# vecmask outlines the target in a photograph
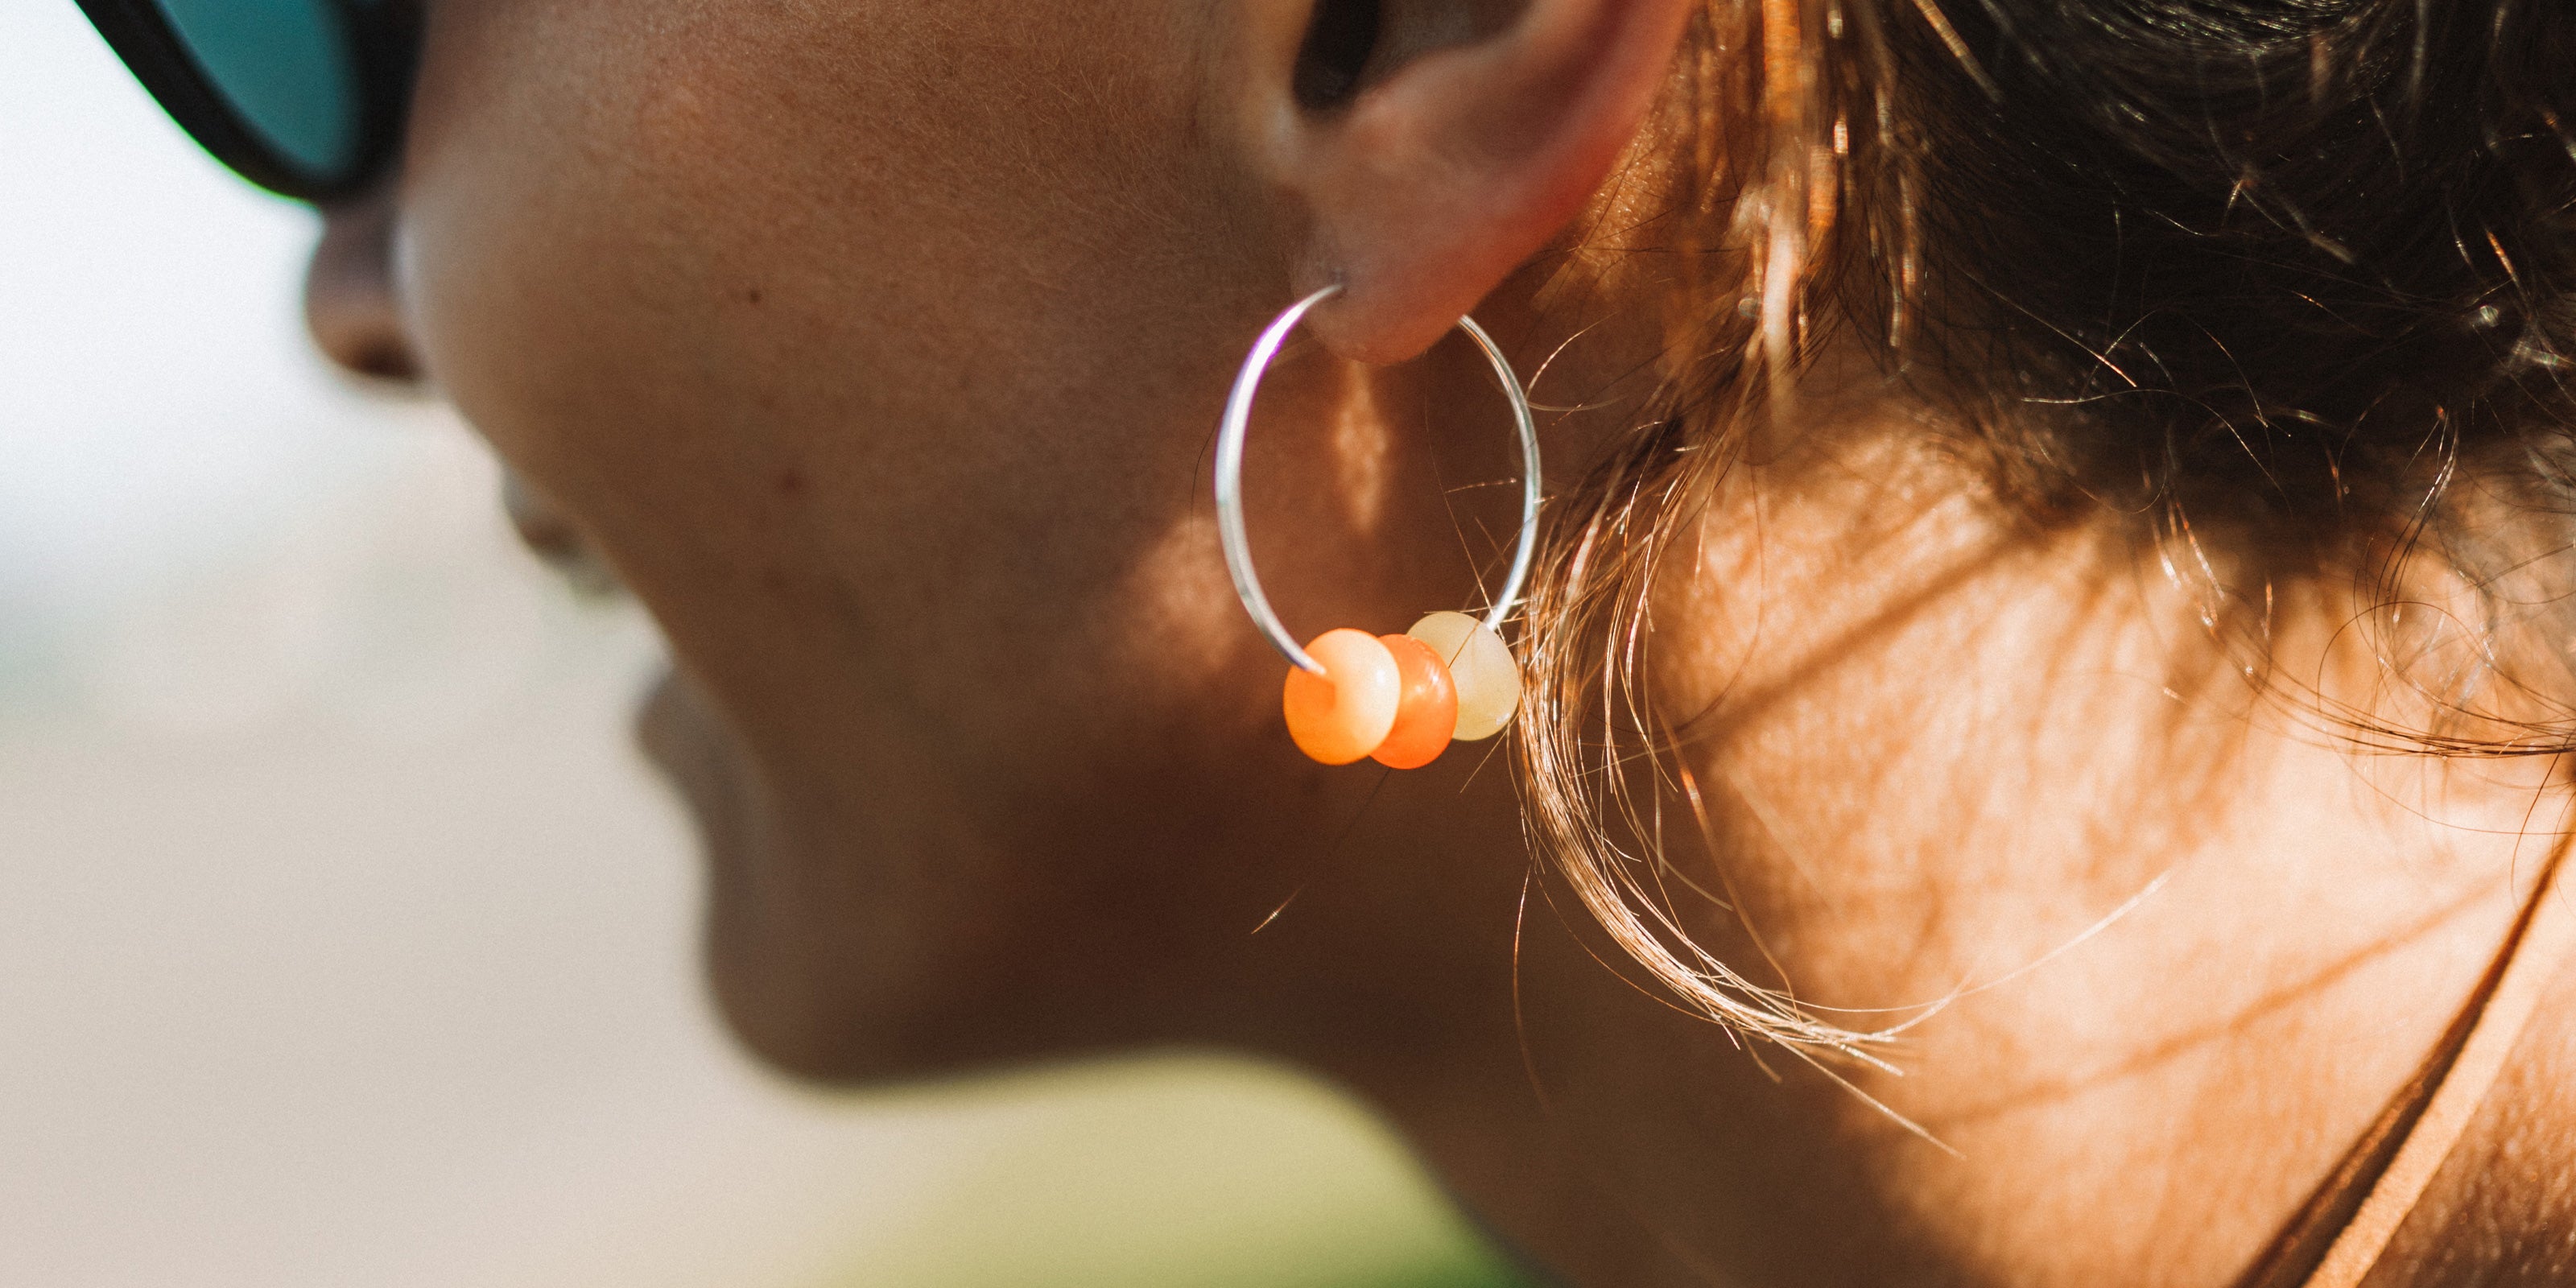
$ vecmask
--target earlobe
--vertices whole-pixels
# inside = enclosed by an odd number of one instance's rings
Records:
[[[1316,8],[1296,66],[1274,82],[1298,99],[1346,74],[1348,99],[1313,107],[1301,101],[1277,105],[1296,125],[1270,136],[1272,172],[1307,218],[1295,285],[1301,292],[1338,281],[1344,292],[1309,321],[1328,346],[1347,358],[1382,363],[1414,358],[1562,230],[1606,180],[1664,82],[1691,0],[1533,0],[1500,10],[1488,0],[1326,0]]]

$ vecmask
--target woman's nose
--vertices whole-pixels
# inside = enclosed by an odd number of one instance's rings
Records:
[[[323,231],[309,264],[305,293],[306,324],[320,351],[335,364],[354,373],[375,378],[408,381],[418,378],[418,365],[402,323],[393,282],[392,257],[394,206],[388,185],[366,195],[323,207]]]

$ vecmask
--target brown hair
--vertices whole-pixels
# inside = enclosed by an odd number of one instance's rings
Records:
[[[1662,551],[1729,464],[1743,429],[1794,397],[1797,372],[1828,337],[1858,336],[1908,391],[1936,408],[2003,499],[2042,526],[2113,519],[2217,557],[2188,560],[2212,605],[2253,602],[2214,569],[2260,580],[2348,572],[2385,602],[2420,555],[2485,596],[2485,640],[2520,621],[2555,618],[2566,596],[2576,471],[2576,5],[2534,0],[1707,0],[1653,128],[1667,206],[1656,227],[1700,274],[1677,294],[1666,385],[1653,415],[1590,476],[1563,493],[1528,612],[1532,681],[1518,734],[1533,833],[1556,879],[1673,998],[1713,1019],[1812,1055],[1865,1045],[1695,946],[1669,899],[1655,810],[1698,797],[1642,684],[1648,602]],[[2327,712],[2368,746],[2451,753],[2554,755],[2576,746],[2563,623],[2537,655],[2554,677],[2506,676],[2519,704],[2434,727],[2348,710]]]

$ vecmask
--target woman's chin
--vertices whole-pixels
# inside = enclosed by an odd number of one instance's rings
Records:
[[[903,979],[900,971],[874,972],[859,978],[792,948],[799,936],[745,921],[738,910],[719,897],[708,908],[704,953],[709,993],[726,1028],[747,1052],[772,1070],[794,1079],[831,1088],[854,1088],[955,1076],[1074,1054],[1078,1045],[1051,1040],[1005,1005],[994,1005],[935,980]]]
[[[975,960],[969,946],[986,940],[928,906],[867,881],[847,855],[809,854],[787,841],[748,758],[702,690],[684,675],[667,671],[652,684],[637,713],[637,740],[693,817],[705,860],[704,963],[712,1001],[728,1029],[751,1054],[781,1074],[822,1084],[851,1085],[936,1077],[1053,1054],[1033,1038],[1033,1026],[1008,1014],[1027,1001],[1001,980],[993,962]]]

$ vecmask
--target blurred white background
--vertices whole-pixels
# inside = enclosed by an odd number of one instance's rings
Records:
[[[600,1285],[1414,1284],[1487,1282],[1493,1268],[1367,1121],[1312,1086],[1250,1066],[1162,1061],[843,1101],[774,1084],[729,1049],[703,1004],[693,966],[695,867],[682,822],[630,754],[625,714],[657,647],[631,608],[578,604],[509,540],[486,453],[445,411],[339,381],[303,345],[295,293],[312,217],[228,178],[158,114],[66,0],[0,0],[0,1286]]]

